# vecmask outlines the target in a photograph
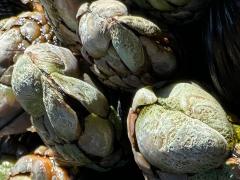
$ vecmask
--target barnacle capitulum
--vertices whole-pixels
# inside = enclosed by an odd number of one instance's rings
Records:
[[[196,84],[192,83],[177,83],[166,86],[160,89],[154,90],[150,88],[141,88],[136,94],[133,100],[132,108],[128,120],[128,132],[135,156],[140,152],[145,160],[150,164],[164,172],[174,173],[178,174],[203,172],[212,169],[217,168],[223,164],[233,148],[235,143],[234,131],[226,113],[216,99]],[[135,119],[131,114],[135,111]]]
[[[159,83],[157,79],[165,80],[169,78],[176,69],[177,64],[175,56],[173,51],[169,45],[162,43],[167,36],[163,35],[161,28],[149,20],[145,18],[128,14],[128,10],[126,6],[119,1],[109,0],[99,0],[91,3],[86,3],[81,5],[78,12],[77,17],[79,20],[79,35],[82,45],[82,53],[86,60],[90,63],[92,72],[105,84],[111,87],[131,91],[146,85],[155,85]]]
[[[30,118],[26,116],[26,115],[20,105],[17,101],[15,96],[12,90],[11,83],[12,73],[17,56],[23,52],[29,45],[39,43],[45,42],[54,43],[54,35],[52,29],[48,23],[43,11],[42,6],[37,2],[27,2],[33,6],[32,11],[27,11],[20,14],[16,16],[0,20],[0,120],[1,136],[5,135],[22,133],[23,131],[27,129],[30,124]],[[19,123],[23,126],[16,128],[19,124]],[[13,4],[9,4],[10,7]]]
[[[118,162],[121,156],[114,146],[116,142],[117,132],[117,125],[113,122],[120,122],[113,108],[109,105],[106,97],[95,87],[81,80],[78,61],[68,49],[48,44],[42,43],[28,47],[25,51],[23,55],[19,56],[14,68],[12,78],[12,87],[15,95],[21,105],[32,117],[32,123],[46,145],[50,147],[63,158],[60,160],[63,164],[83,166],[87,166],[102,169],[111,167],[111,159],[105,162],[104,158],[108,158],[112,156],[120,157],[113,159],[114,163]],[[97,166],[94,161],[90,156],[99,157],[105,165],[101,168],[101,161]]]
[[[39,146],[34,152],[33,154],[30,154],[20,157],[15,164],[11,169],[9,177],[9,180],[18,180],[22,179],[26,180],[35,179],[53,179],[64,180],[68,180],[70,179],[70,175],[68,171],[64,168],[59,166],[55,161],[54,157],[45,154],[45,152],[49,150],[47,148],[43,146]]]

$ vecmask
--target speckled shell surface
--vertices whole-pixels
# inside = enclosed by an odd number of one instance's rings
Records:
[[[171,85],[157,91],[156,92],[159,101],[153,104],[144,106],[140,111],[136,124],[136,135],[138,146],[140,151],[149,163],[163,171],[175,173],[196,173],[218,167],[224,162],[233,146],[234,133],[231,125],[228,121],[226,114],[218,102],[209,94],[197,85],[188,83],[180,83]]]

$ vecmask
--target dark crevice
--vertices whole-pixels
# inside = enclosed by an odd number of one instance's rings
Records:
[[[19,0],[1,0],[0,5],[0,19],[11,17],[11,16],[15,16],[21,13],[21,12],[29,10],[30,9]]]
[[[10,118],[8,119],[9,118],[5,118],[1,119],[0,117],[1,121],[0,122],[0,129],[2,129],[6,127],[12,123],[14,120],[15,122],[15,119],[22,115],[24,113],[23,109],[19,109],[14,116],[10,115],[9,114]],[[13,112],[12,114],[14,114]],[[3,120],[5,119],[5,121]]]
[[[84,133],[84,122],[86,117],[90,114],[86,108],[77,100],[70,96],[64,93],[63,96],[64,100],[76,113],[82,129],[83,130],[82,133]]]

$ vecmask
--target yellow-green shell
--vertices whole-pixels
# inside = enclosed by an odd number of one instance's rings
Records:
[[[234,144],[234,134],[232,126],[228,120],[227,116],[220,104],[209,94],[200,87],[194,84],[188,83],[180,83],[170,85],[155,92],[158,99],[155,103],[143,106],[140,111],[136,124],[136,134],[139,150],[150,163],[156,167],[164,171],[174,173],[196,173],[201,172],[218,167],[224,162],[232,149]]]

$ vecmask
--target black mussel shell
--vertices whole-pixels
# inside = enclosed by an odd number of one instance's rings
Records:
[[[205,36],[207,44],[207,51],[209,68],[212,80],[218,92],[222,98],[229,105],[230,109],[236,113],[240,114],[238,108],[240,104],[240,2],[237,0],[220,0],[215,2],[209,11],[209,16],[207,28]]]

